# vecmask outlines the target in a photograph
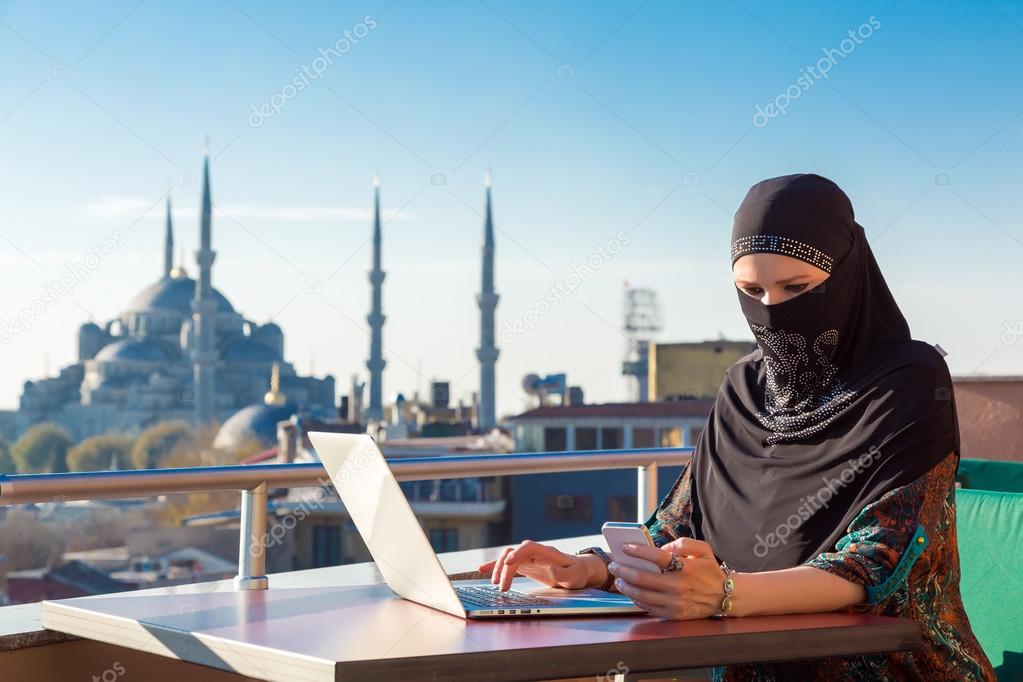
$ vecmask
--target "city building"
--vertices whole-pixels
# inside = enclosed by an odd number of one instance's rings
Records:
[[[642,448],[692,446],[700,436],[714,400],[696,399],[662,402],[562,405],[543,405],[506,420],[513,429],[516,452],[550,452],[574,450],[612,450]],[[609,520],[635,521],[637,506],[637,476],[634,470],[614,470],[522,475],[509,478],[510,542],[525,539],[541,540],[598,533],[602,524]],[[666,495],[680,471],[680,467],[662,467],[659,472],[659,496]]]
[[[1023,462],[1023,385],[1023,376],[974,376],[953,377],[953,388],[959,423],[962,457],[971,458]]]
[[[756,341],[732,341],[722,339],[709,341],[670,343],[650,343],[648,359],[648,382],[651,401],[698,398],[715,399],[727,368],[757,348]]]

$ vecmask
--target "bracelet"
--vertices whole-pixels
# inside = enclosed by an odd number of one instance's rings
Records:
[[[603,561],[606,567],[610,563],[611,559],[605,551],[599,547],[589,547],[577,552],[577,556],[591,554],[595,555]],[[608,575],[605,581],[599,588],[604,591],[609,591],[615,580],[615,576],[608,571]]]
[[[715,616],[724,617],[730,615],[733,605],[731,596],[734,590],[734,581],[732,577],[736,572],[727,565],[726,563],[722,562],[719,567],[725,574],[725,578],[723,586],[724,594],[719,613]]]

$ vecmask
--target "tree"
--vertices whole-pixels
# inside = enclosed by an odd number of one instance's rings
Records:
[[[162,464],[163,460],[176,450],[186,446],[192,441],[192,431],[188,425],[180,421],[169,421],[158,423],[148,428],[137,438],[130,454],[131,465],[137,469],[152,469],[159,468]]]
[[[133,442],[131,438],[122,435],[106,434],[88,438],[70,449],[67,454],[67,466],[70,471],[102,471],[110,469],[115,459],[119,469],[128,464]]]
[[[16,467],[12,458],[11,457],[7,443],[4,439],[0,438],[0,474],[12,474],[16,473]]]
[[[33,426],[15,442],[11,448],[11,455],[19,473],[61,473],[67,471],[66,455],[72,443],[70,435],[62,427],[50,422],[43,422]]]

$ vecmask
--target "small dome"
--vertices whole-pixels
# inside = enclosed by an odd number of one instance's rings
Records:
[[[96,324],[92,322],[86,322],[81,325],[79,329],[80,333],[101,334],[103,333],[100,327]]]
[[[165,277],[140,292],[131,302],[128,307],[128,311],[144,311],[157,309],[174,310],[187,315],[191,314],[191,307],[195,292],[195,280],[186,276],[179,277]],[[234,312],[233,305],[218,291],[213,288],[213,294],[217,304],[217,312]]]
[[[104,346],[96,355],[95,360],[103,362],[130,361],[159,362],[164,362],[168,360],[168,353],[158,344],[150,341],[123,339]]]
[[[224,359],[234,361],[271,363],[279,359],[273,349],[258,341],[250,337],[241,337],[229,344],[225,350],[223,355]]]
[[[264,447],[269,447],[276,443],[277,439],[276,431],[277,423],[289,419],[298,409],[292,404],[278,405],[254,404],[240,410],[226,420],[218,431],[213,443],[215,449],[231,449],[255,442]]]

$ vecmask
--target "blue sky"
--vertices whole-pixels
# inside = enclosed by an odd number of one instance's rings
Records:
[[[658,290],[665,313],[664,341],[750,336],[735,300],[727,259],[731,215],[751,183],[790,172],[819,172],[846,189],[916,337],[943,345],[954,374],[1023,373],[1023,309],[1006,288],[1023,255],[1020,197],[1023,172],[1023,4],[1002,1],[934,4],[907,0],[878,3],[626,2],[376,2],[318,3],[128,1],[95,5],[0,1],[0,260],[4,275],[0,318],[11,319],[40,296],[44,285],[116,232],[125,242],[0,349],[0,406],[14,407],[22,382],[74,360],[76,327],[87,318],[109,319],[161,272],[162,197],[171,181],[178,241],[191,253],[197,244],[197,186],[204,135],[211,138],[216,284],[247,317],[276,320],[286,329],[286,355],[303,371],[332,372],[344,388],[353,372],[365,372],[372,175],[379,171],[388,223],[385,232],[386,394],[424,388],[431,377],[451,380],[455,397],[467,397],[479,381],[475,361],[483,173],[493,168],[500,326],[534,311],[550,287],[623,231],[630,241],[524,333],[504,340],[498,368],[499,413],[522,409],[521,375],[563,371],[594,400],[624,399],[629,393],[618,370],[625,343],[620,327],[623,280]],[[850,30],[866,36],[835,57],[827,77],[798,81],[829,50],[841,50]],[[285,87],[341,39],[343,50],[298,92]],[[785,112],[755,126],[754,114],[794,86]],[[253,109],[275,98],[280,110],[254,125]]]

